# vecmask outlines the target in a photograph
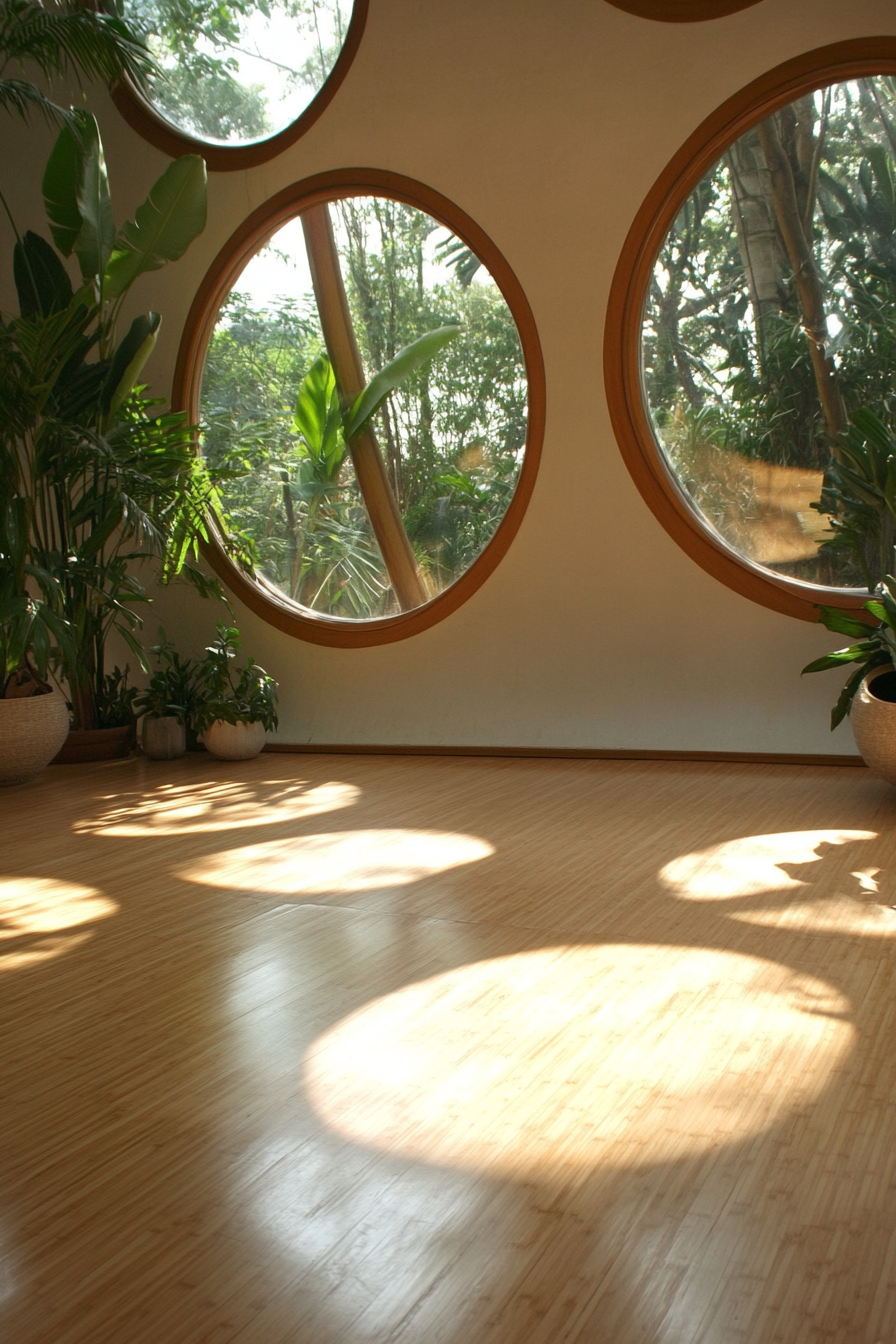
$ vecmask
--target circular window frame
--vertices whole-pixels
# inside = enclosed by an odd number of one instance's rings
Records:
[[[370,647],[411,637],[442,621],[472,597],[504,558],[526,514],[539,468],[544,431],[546,398],[544,362],[534,317],[524,291],[511,268],[489,236],[455,204],[428,185],[386,170],[360,168],[334,170],[308,177],[281,190],[253,212],[228,239],[208,269],[191,306],[181,338],[172,388],[172,406],[185,410],[191,424],[200,423],[199,404],[205,352],[221,306],[253,254],[283,226],[310,206],[360,195],[379,194],[425,212],[464,241],[487,267],[508,305],[519,334],[527,380],[527,431],[519,477],[507,511],[483,551],[459,578],[430,601],[408,612],[356,623],[301,608],[261,576],[249,576],[230,559],[216,534],[202,548],[214,571],[239,599],[271,625],[307,642],[334,647]]]
[[[758,5],[762,0],[606,0],[613,7],[636,16],[659,22],[672,23],[690,23],[707,21],[727,16]]]
[[[346,76],[357,54],[367,21],[369,0],[355,0],[342,49],[331,71],[321,88],[297,119],[280,131],[263,140],[231,145],[209,142],[179,129],[158,111],[147,96],[129,79],[122,80],[112,90],[113,101],[128,125],[153,146],[174,158],[189,153],[202,155],[210,171],[222,172],[245,170],[267,162],[287,149],[305,134],[320,117],[334,97]]]
[[[642,497],[668,534],[701,568],[730,589],[769,609],[816,623],[820,604],[859,611],[869,595],[856,589],[826,587],[778,575],[742,556],[715,534],[686,495],[662,453],[649,420],[641,379],[641,332],[648,285],[660,248],[684,200],[736,139],[760,121],[798,97],[831,83],[876,74],[896,74],[896,36],[881,36],[851,40],[818,48],[782,63],[741,89],[706,118],[675,154],[648,193],[633,222],[620,254],[610,291],[604,337],[604,377],[611,421],[624,461]]]

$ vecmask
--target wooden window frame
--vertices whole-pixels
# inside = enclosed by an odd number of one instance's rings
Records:
[[[342,50],[324,84],[298,118],[282,130],[263,140],[245,144],[221,145],[206,141],[179,129],[158,111],[147,96],[130,80],[123,80],[113,90],[112,96],[116,106],[127,123],[150,144],[174,158],[189,153],[201,154],[210,170],[220,172],[244,170],[266,162],[280,154],[303,136],[320,117],[335,95],[346,76],[360,46],[367,19],[369,0],[355,0]]]
[[[488,235],[455,204],[429,186],[389,171],[357,167],[320,173],[288,186],[252,212],[221,248],[200,286],[188,314],[177,357],[171,405],[186,412],[191,423],[199,423],[201,380],[205,354],[220,308],[249,259],[276,231],[311,205],[373,193],[424,211],[464,241],[486,266],[507,303],[519,333],[527,379],[528,402],[527,432],[519,478],[510,504],[490,541],[464,574],[435,598],[412,611],[355,623],[302,608],[261,576],[249,576],[229,558],[217,537],[203,548],[211,566],[231,591],[252,610],[275,627],[310,643],[340,647],[368,647],[404,639],[429,628],[455,611],[478,590],[507,553],[526,512],[538,472],[545,424],[545,376],[541,347],[532,311],[516,276]]]
[[[604,344],[604,375],[611,421],[626,465],[646,503],[667,532],[700,567],[729,588],[767,608],[804,620],[817,621],[819,604],[860,610],[869,595],[856,589],[824,587],[773,573],[740,555],[713,532],[684,491],[662,453],[650,423],[641,378],[641,342],[643,315],[650,278],[664,239],[687,196],[735,140],[760,121],[798,97],[832,83],[877,74],[896,74],[896,36],[880,36],[853,40],[818,48],[781,64],[737,92],[704,120],[663,170],[638,211],[622,249],[609,295]]]
[[[613,7],[634,15],[660,22],[675,23],[686,23],[706,21],[723,17],[750,8],[761,2],[761,0],[607,0]]]

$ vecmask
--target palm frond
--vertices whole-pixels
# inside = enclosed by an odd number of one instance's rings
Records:
[[[37,0],[0,0],[0,71],[13,62],[23,69],[26,61],[36,65],[46,80],[76,70],[86,78],[113,81],[127,77],[142,85],[157,68],[139,31],[120,18],[82,7],[74,0],[62,0],[46,7]]]
[[[36,109],[49,121],[66,117],[65,111],[50,100],[34,85],[18,79],[0,78],[0,109],[14,113],[26,120],[31,111]]]

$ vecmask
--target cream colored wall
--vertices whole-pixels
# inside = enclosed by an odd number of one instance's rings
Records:
[[[140,282],[139,301],[164,312],[164,338],[149,370],[157,390],[168,388],[180,331],[196,285],[223,241],[251,210],[286,184],[319,170],[352,165],[383,167],[420,179],[453,199],[489,233],[522,281],[538,324],[547,371],[548,407],[542,467],[529,511],[507,558],[469,603],[436,627],[411,639],[368,650],[331,650],[293,640],[238,607],[246,645],[281,682],[281,740],[288,742],[500,745],[777,752],[853,751],[849,728],[827,733],[828,710],[837,689],[836,675],[799,680],[800,667],[832,644],[826,632],[754,605],[718,584],[681,553],[648,511],[622,464],[610,426],[601,380],[605,305],[617,257],[633,216],[655,177],[689,133],[721,101],[765,70],[810,48],[861,35],[896,34],[896,7],[888,0],[772,0],[720,21],[668,26],[640,20],[596,0],[374,0],[358,58],[333,102],[307,136],[273,162],[246,173],[211,175],[208,230],[176,268]],[[118,216],[132,210],[167,161],[128,129],[104,94],[90,95],[103,129]],[[4,122],[0,178],[25,216],[50,140],[42,129],[28,137]],[[156,611],[186,649],[198,649],[213,629],[215,612],[182,592],[161,594]]]

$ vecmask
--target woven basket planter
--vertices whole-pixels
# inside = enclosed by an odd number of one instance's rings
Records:
[[[881,695],[896,694],[896,671],[891,667],[884,666],[873,671],[864,679],[853,701],[850,717],[857,748],[868,766],[875,774],[891,784],[896,785],[896,702],[873,694],[874,684],[881,678],[888,678],[879,688]]]
[[[68,737],[70,718],[66,700],[57,688],[50,693],[18,699],[0,699],[0,785],[22,784],[35,777],[52,761]]]

